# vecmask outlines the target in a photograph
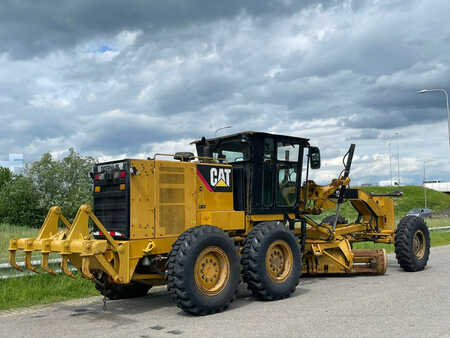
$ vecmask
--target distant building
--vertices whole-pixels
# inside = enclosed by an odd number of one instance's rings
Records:
[[[374,185],[370,183],[364,183],[360,185],[362,186],[360,187],[370,187]]]
[[[427,188],[442,192],[450,194],[450,182],[442,182],[438,180],[433,180],[431,181],[424,181],[424,186]]]
[[[16,174],[20,174],[23,173],[24,169],[24,163],[23,154],[9,154],[9,158],[8,161],[0,161],[0,166],[9,168],[10,170]]]

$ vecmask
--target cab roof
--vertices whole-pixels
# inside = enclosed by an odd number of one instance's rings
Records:
[[[238,138],[239,136],[243,137],[248,136],[267,136],[277,138],[284,139],[288,141],[308,144],[309,139],[285,135],[268,133],[264,132],[248,131],[222,136],[218,137],[206,139],[204,136],[202,139],[191,142],[191,144],[203,144],[207,142],[210,143],[214,143],[218,141],[222,141],[222,140]]]

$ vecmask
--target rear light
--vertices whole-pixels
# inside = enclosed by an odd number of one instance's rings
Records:
[[[94,180],[98,181],[100,180],[104,180],[105,178],[105,174],[103,173],[99,174],[97,174],[94,176]]]
[[[115,179],[119,179],[120,178],[122,179],[126,177],[126,171],[122,171],[124,170],[120,171],[115,171],[113,175],[114,180]]]
[[[125,237],[125,234],[123,234],[119,232],[112,231],[108,233],[113,237]],[[94,234],[92,235],[97,236],[104,236],[103,232],[99,231],[97,231],[92,233]]]

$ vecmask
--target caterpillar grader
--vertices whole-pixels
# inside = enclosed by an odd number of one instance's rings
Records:
[[[406,215],[395,227],[393,200],[387,196],[369,194],[359,189],[351,188],[349,176],[355,145],[351,145],[344,159],[344,169],[329,185],[319,185],[309,179],[310,170],[320,169],[320,150],[309,143],[309,139],[259,132],[244,132],[226,136],[194,141],[198,153],[155,154],[154,158],[121,160],[95,164],[91,175],[93,183],[93,206],[82,205],[72,223],[63,215],[58,205],[51,208],[36,238],[16,238],[9,241],[10,265],[21,270],[16,261],[16,250],[24,251],[26,268],[37,273],[38,269],[30,263],[33,251],[42,253],[41,269],[51,274],[56,274],[49,265],[49,253],[61,254],[61,271],[72,278],[74,266],[82,277],[92,280],[101,294],[110,299],[117,299],[144,296],[152,286],[167,284],[168,291],[178,307],[191,314],[202,315],[223,311],[232,302],[242,278],[255,297],[264,300],[275,300],[287,297],[296,289],[301,275],[354,274],[384,274],[387,266],[385,249],[352,249],[355,242],[394,243],[398,263],[406,272],[425,269],[429,255],[430,242],[428,228],[421,218]],[[357,218],[349,222],[339,214],[342,203],[348,203],[356,210]],[[318,216],[330,209],[334,213],[318,222]]]

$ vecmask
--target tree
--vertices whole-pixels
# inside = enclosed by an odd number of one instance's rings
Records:
[[[36,161],[29,165],[26,170],[27,174],[32,180],[39,194],[42,207],[48,210],[51,206],[58,205],[62,208],[64,214],[70,218],[74,217],[80,205],[86,203],[91,204],[92,198],[91,181],[89,177],[89,173],[92,169],[94,163],[94,159],[90,157],[82,157],[71,148],[68,155],[61,160],[53,160],[51,153],[45,153],[38,162]]]
[[[39,199],[39,194],[35,188],[31,179],[21,175],[13,176],[10,181],[5,183],[0,190],[0,219],[2,222],[33,227],[37,227],[41,226],[46,213],[40,204]]]
[[[0,167],[0,189],[6,184],[10,182],[12,179],[13,178],[13,174],[9,168],[5,167]]]

